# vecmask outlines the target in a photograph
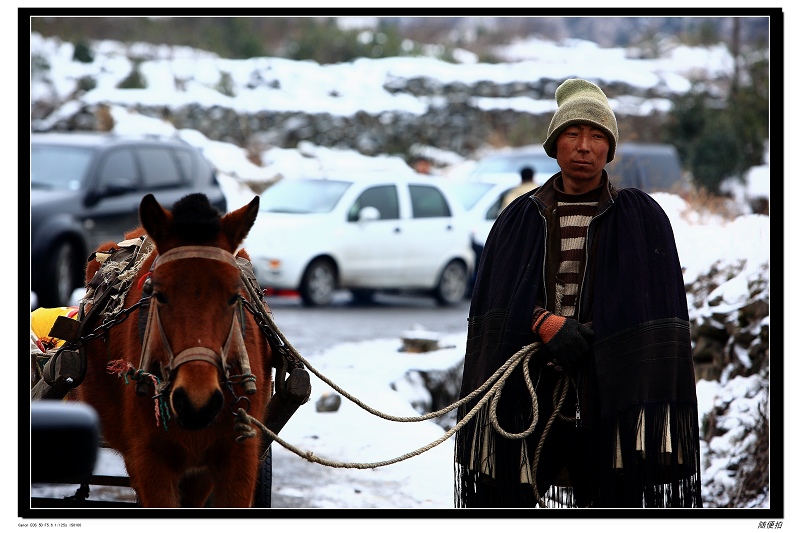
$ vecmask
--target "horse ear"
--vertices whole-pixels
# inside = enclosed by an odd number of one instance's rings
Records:
[[[221,220],[224,234],[225,232],[233,249],[238,248],[248,234],[254,223],[258,213],[260,199],[257,195],[250,203],[224,216]]]
[[[142,200],[140,204],[139,211],[140,222],[147,233],[155,242],[158,245],[162,238],[167,235],[168,230],[171,220],[171,214],[168,212],[158,203],[153,194],[147,194]]]

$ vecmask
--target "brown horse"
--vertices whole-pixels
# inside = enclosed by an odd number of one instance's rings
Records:
[[[258,196],[246,206],[222,216],[202,194],[192,194],[177,202],[171,211],[165,210],[151,194],[143,198],[140,207],[141,228],[124,236],[129,240],[144,236],[143,242],[150,240],[154,248],[142,257],[121,307],[130,308],[140,301],[149,303],[108,329],[106,334],[86,342],[87,372],[77,397],[93,406],[99,414],[104,440],[122,455],[131,483],[143,507],[251,507],[261,451],[261,437],[239,439],[235,412],[243,406],[251,416],[262,421],[272,388],[272,349],[250,313],[244,313],[242,299],[248,297],[235,257],[248,257],[238,249],[255,221],[258,209]],[[107,254],[97,253],[87,266],[86,285],[94,278]],[[111,242],[98,248],[98,253],[113,247]]]

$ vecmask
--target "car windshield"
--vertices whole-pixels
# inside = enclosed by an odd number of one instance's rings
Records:
[[[450,188],[465,210],[471,210],[480,198],[488,192],[493,186],[494,184],[478,182],[466,182],[455,184]]]
[[[91,150],[86,148],[61,146],[36,145],[31,147],[31,188],[59,190],[78,190],[84,177],[92,155]]]
[[[307,214],[316,213],[326,213],[332,211],[335,206],[346,190],[353,183],[345,181],[340,181],[316,179],[284,179],[269,187],[260,196],[260,212]]]

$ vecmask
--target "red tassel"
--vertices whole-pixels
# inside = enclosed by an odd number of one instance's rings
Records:
[[[107,372],[110,374],[116,374],[121,375],[127,372],[134,367],[128,362],[124,360],[120,359],[111,361],[107,365]]]

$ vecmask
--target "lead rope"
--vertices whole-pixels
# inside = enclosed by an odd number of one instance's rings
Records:
[[[471,420],[486,403],[491,401],[489,410],[491,422],[496,431],[506,438],[515,439],[523,438],[531,434],[538,420],[538,401],[528,368],[531,356],[541,347],[541,343],[535,342],[522,348],[511,357],[480,387],[465,397],[447,407],[428,414],[414,417],[398,417],[383,413],[368,406],[333,383],[321,374],[287,343],[287,347],[318,377],[338,392],[370,413],[390,421],[403,422],[415,422],[427,420],[440,416],[470,401],[488,389],[483,397],[459,423],[438,439],[423,447],[392,459],[369,463],[357,463],[332,461],[316,456],[310,451],[303,451],[281,439],[278,435],[270,430],[260,421],[251,416],[243,409],[239,408],[236,415],[237,426],[242,434],[237,438],[237,443],[257,435],[247,424],[254,424],[266,435],[290,451],[310,462],[336,468],[370,469],[391,465],[421,454],[437,446],[448,439]],[[496,417],[496,410],[502,388],[510,375],[520,362],[524,362],[523,371],[526,385],[531,395],[533,420],[529,428],[521,433],[511,434],[501,428]]]
[[[535,451],[532,469],[532,485],[535,497],[540,507],[547,508],[547,506],[539,493],[536,479],[541,452],[546,438],[553,423],[556,417],[566,420],[571,420],[560,412],[566,398],[569,387],[568,377],[564,375],[557,382],[553,392],[553,400],[554,408],[552,413],[546,424],[541,438]],[[560,388],[562,394],[558,400],[555,399]]]
[[[488,389],[487,393],[459,423],[440,438],[421,448],[389,460],[371,463],[351,463],[332,461],[315,456],[312,451],[303,451],[284,440],[242,409],[238,409],[236,417],[236,427],[240,434],[237,438],[237,443],[256,436],[256,432],[249,424],[257,425],[262,432],[288,450],[310,462],[336,468],[370,469],[394,464],[421,454],[437,446],[448,439],[471,420],[490,399],[489,414],[491,423],[496,432],[508,439],[521,439],[530,435],[538,422],[538,401],[533,383],[530,377],[529,365],[530,357],[541,348],[542,343],[536,342],[525,346],[508,359],[483,385],[462,399],[438,411],[415,417],[398,417],[389,415],[372,408],[342,389],[315,369],[290,343],[275,324],[270,313],[264,313],[262,317],[290,355],[300,360],[310,371],[340,394],[371,414],[390,421],[403,422],[415,422],[428,420],[442,415],[470,401]],[[508,433],[500,426],[496,413],[502,389],[508,377],[518,364],[524,361],[523,374],[526,385],[531,396],[533,419],[528,429],[520,433]],[[534,496],[541,507],[547,507],[540,495],[535,480],[543,444],[556,417],[566,420],[571,420],[560,412],[568,392],[568,379],[565,374],[557,383],[553,393],[554,410],[547,422],[535,452],[532,470]],[[556,402],[556,396],[561,389],[561,397]]]

